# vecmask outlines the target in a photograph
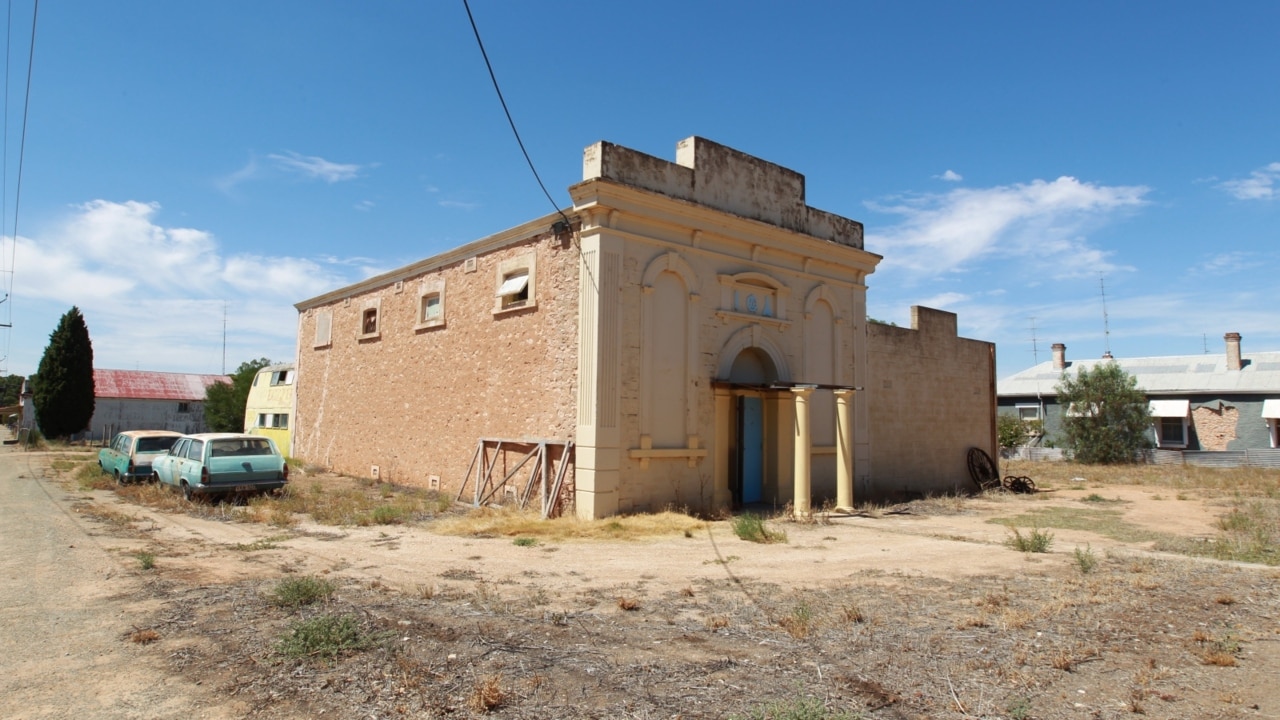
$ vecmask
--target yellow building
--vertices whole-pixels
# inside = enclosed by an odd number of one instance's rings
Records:
[[[280,452],[287,456],[291,455],[291,430],[290,419],[294,412],[295,396],[294,392],[295,366],[292,362],[267,366],[258,371],[248,395],[245,417],[245,432],[266,436],[273,440]]]

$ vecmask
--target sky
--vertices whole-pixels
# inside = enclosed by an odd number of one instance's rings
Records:
[[[956,312],[961,336],[996,342],[1000,378],[1049,359],[1051,343],[1066,343],[1068,359],[1222,353],[1224,332],[1242,333],[1244,352],[1280,349],[1275,300],[1280,263],[1280,2],[1124,2],[624,2],[472,0],[472,12],[524,144],[557,206],[571,205],[566,188],[581,179],[581,150],[603,139],[673,161],[677,141],[696,134],[803,173],[809,205],[864,222],[867,249],[885,258],[867,281],[869,315],[908,326],[912,304]],[[12,1],[7,32],[0,269],[7,298],[0,305],[0,374],[33,374],[59,316],[76,305],[86,317],[98,367],[220,374],[254,358],[290,361],[297,351],[295,303],[551,213],[508,127],[461,1],[113,0]]]

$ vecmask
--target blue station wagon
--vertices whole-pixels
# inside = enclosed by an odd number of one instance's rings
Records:
[[[118,433],[109,446],[102,448],[99,452],[98,461],[102,471],[113,476],[118,485],[137,480],[146,480],[152,478],[152,463],[154,458],[168,451],[181,434],[176,432],[165,431],[137,430]]]
[[[226,433],[204,433],[181,436],[167,454],[157,457],[152,464],[153,480],[180,489],[189,501],[196,495],[260,492],[282,488],[288,480],[288,465],[270,438],[254,435]]]

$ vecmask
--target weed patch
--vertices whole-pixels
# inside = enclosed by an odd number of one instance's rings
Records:
[[[768,528],[763,518],[752,513],[745,513],[735,517],[732,524],[733,530],[736,536],[746,541],[765,544],[782,543],[787,543],[787,536],[785,532],[772,530]]]
[[[314,657],[329,658],[370,648],[377,644],[378,638],[362,631],[355,617],[325,615],[319,617],[293,622],[277,644],[277,651],[284,656],[295,659]]]
[[[1025,537],[1017,528],[1012,526],[1008,529],[1014,534],[1008,541],[1009,546],[1019,551],[1029,553],[1047,553],[1053,542],[1053,534],[1042,530],[1034,526]]]
[[[829,710],[821,700],[810,698],[792,700],[785,700],[758,707],[747,716],[736,715],[730,716],[731,720],[855,720],[860,716],[841,711]]]
[[[1073,556],[1077,567],[1082,574],[1088,574],[1092,572],[1096,569],[1098,562],[1098,558],[1087,544],[1085,549],[1076,547],[1073,552]]]
[[[268,598],[271,603],[280,607],[295,608],[315,603],[329,598],[336,589],[333,583],[325,579],[307,576],[292,578],[287,578],[279,582],[269,594]]]
[[[143,570],[149,570],[154,569],[156,562],[156,557],[154,553],[144,550],[136,553],[135,556],[139,563],[140,568]]]

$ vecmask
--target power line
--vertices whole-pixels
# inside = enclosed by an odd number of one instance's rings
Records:
[[[25,140],[29,115],[30,95],[39,5],[39,0],[35,0],[34,4],[26,83],[24,98],[23,119],[20,137],[18,170],[16,180],[11,259],[9,270],[9,289],[6,299],[9,305],[8,310],[9,326],[12,326],[12,294],[16,265],[16,250],[18,239],[18,226],[20,202],[25,154]],[[5,357],[8,358],[12,337],[12,331],[6,339]]]
[[[486,52],[477,26],[467,0],[462,0],[479,48],[489,73],[494,88],[516,140],[539,186],[549,201],[566,224],[570,224],[568,218],[554,200],[541,179],[523,143],[499,86],[495,73]]]

